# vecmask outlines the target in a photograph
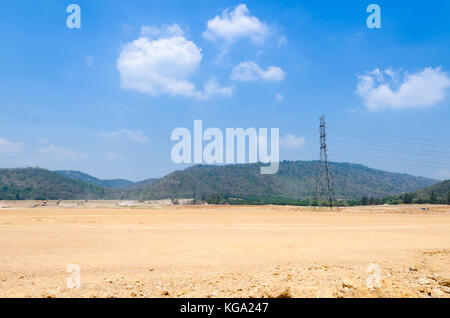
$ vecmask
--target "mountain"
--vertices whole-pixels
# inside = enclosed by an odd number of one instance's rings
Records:
[[[145,200],[175,198],[192,198],[196,196],[198,184],[199,194],[205,199],[216,198],[234,198],[246,200],[250,202],[287,202],[308,199],[314,197],[318,161],[282,161],[277,175],[260,175],[260,164],[215,165],[197,165],[181,171],[176,171],[160,179],[150,179],[135,183],[125,180],[101,180],[78,171],[62,171],[54,172],[38,168],[0,169],[0,199],[127,199]],[[359,164],[341,163],[330,163],[335,191],[338,198],[352,200],[364,197],[381,198],[417,191],[421,195],[426,196],[434,190],[437,196],[441,197],[441,185],[430,179],[372,169]],[[448,183],[443,184],[442,196],[448,189]]]
[[[425,188],[412,193],[412,197],[417,201],[420,200],[424,201],[428,201],[432,203],[445,203],[449,204],[450,194],[450,179],[444,181]],[[431,197],[433,192],[433,198]]]
[[[133,185],[135,183],[129,180],[121,179],[99,179],[87,174],[78,171],[70,170],[59,170],[54,172],[69,178],[83,181],[91,184],[109,188],[119,188]]]
[[[0,200],[46,200],[69,199],[96,199],[105,198],[108,194],[108,189],[79,180],[75,180],[54,172],[38,168],[16,168],[14,169],[0,169]]]
[[[140,188],[145,187],[157,181],[159,179],[157,178],[151,178],[136,182],[135,182],[132,184],[127,186],[127,188]]]
[[[126,189],[120,193],[122,198],[144,199],[187,198],[195,197],[198,183],[200,196],[207,197],[218,195],[223,197],[244,198],[272,198],[305,199],[314,197],[318,161],[282,161],[278,173],[273,175],[260,175],[260,164],[245,164],[214,166],[210,165],[197,165],[181,171],[174,172],[146,186]],[[383,171],[369,168],[359,164],[341,163],[330,163],[335,191],[339,199],[360,199],[364,196],[377,197],[385,197],[406,192],[415,191],[421,188],[429,186],[437,182],[435,180],[403,174]]]

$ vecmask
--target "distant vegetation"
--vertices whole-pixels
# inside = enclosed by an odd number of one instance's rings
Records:
[[[135,183],[129,180],[121,179],[99,179],[87,174],[78,171],[70,170],[59,170],[54,172],[70,178],[79,180],[84,181],[96,185],[108,188],[119,188],[133,185]]]
[[[318,161],[283,161],[277,174],[271,175],[260,175],[260,164],[249,164],[218,166],[204,165],[193,166],[182,171],[176,171],[156,181],[149,186],[131,189],[125,189],[119,193],[122,198],[146,199],[189,198],[195,197],[198,183],[201,195],[207,202],[249,203],[260,204],[271,203],[304,204],[311,203],[314,196]],[[360,200],[364,196],[380,198],[418,190],[436,183],[435,180],[373,169],[358,164],[340,163],[331,163],[336,194],[342,200]]]
[[[450,204],[450,180],[446,180],[436,184],[429,187],[424,188],[414,192],[410,192],[399,195],[386,198],[382,200],[382,203],[393,204],[397,204],[401,203],[408,204]]]
[[[277,175],[260,175],[260,164],[249,164],[218,166],[200,165],[174,172],[160,179],[150,179],[134,183],[127,180],[102,180],[77,171],[60,171],[54,172],[37,168],[15,169],[0,169],[0,200],[14,200],[33,199],[37,200],[60,199],[117,199],[140,200],[171,199],[175,202],[182,198],[195,198],[198,189],[202,201],[212,204],[243,204],[260,205],[265,204],[318,206],[314,199],[317,165],[318,161],[282,161]],[[331,163],[334,186],[340,205],[357,205],[411,203],[448,203],[449,180],[435,185],[436,180],[372,169],[358,164],[340,163]]]
[[[0,200],[47,200],[70,199],[89,199],[102,198],[106,197],[108,192],[105,188],[85,182],[79,180],[75,180],[47,170],[38,168],[19,168],[15,169],[0,169]]]

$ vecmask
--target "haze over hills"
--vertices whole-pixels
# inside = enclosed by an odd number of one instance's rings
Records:
[[[181,171],[176,171],[160,179],[150,179],[135,183],[125,180],[102,180],[77,171],[60,171],[54,172],[37,168],[0,169],[0,199],[126,199],[145,200],[175,198],[195,198],[198,183],[200,196],[205,197],[217,195],[244,199],[257,197],[272,198],[303,199],[312,198],[314,194],[318,161],[282,161],[277,175],[260,175],[260,164],[244,164],[219,166],[205,165],[197,165]],[[337,197],[341,199],[361,199],[362,196],[383,197],[415,191],[436,184],[436,180],[404,174],[388,172],[369,168],[359,164],[341,163],[331,163],[334,184]]]

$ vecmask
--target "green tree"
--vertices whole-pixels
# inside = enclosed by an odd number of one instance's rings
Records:
[[[362,205],[368,205],[369,203],[369,198],[367,196],[363,196],[362,199]]]
[[[412,193],[405,193],[403,196],[402,200],[404,204],[411,204],[413,201],[413,197],[414,197]]]
[[[436,198],[435,193],[436,192],[432,191],[430,197],[430,203],[432,204],[436,203]]]

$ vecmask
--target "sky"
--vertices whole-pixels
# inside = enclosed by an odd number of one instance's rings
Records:
[[[170,137],[174,128],[183,127],[193,131],[194,120],[202,120],[203,128],[280,128],[280,160],[317,160],[319,156],[319,115],[326,114],[329,160],[334,161],[360,163],[373,168],[439,179],[450,179],[450,36],[449,1],[263,1],[193,1],[43,0],[27,1],[4,1],[0,13],[0,111],[0,168],[37,166],[53,170],[64,169],[79,170],[101,178],[124,178],[136,181],[152,177],[160,177],[187,166],[172,162],[171,150],[175,143]],[[66,7],[76,3],[81,9],[81,28],[68,28]],[[370,14],[365,10],[373,2],[381,8],[381,28],[368,28],[366,21]]]

